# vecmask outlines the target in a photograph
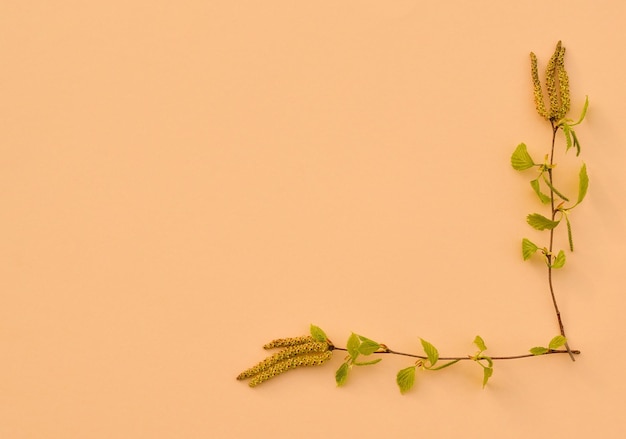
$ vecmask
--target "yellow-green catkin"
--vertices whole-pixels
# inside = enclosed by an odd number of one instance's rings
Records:
[[[534,98],[537,111],[541,117],[548,119],[551,117],[545,107],[543,96],[541,83],[539,79],[536,55],[532,52],[530,53],[531,63],[531,74],[533,83],[534,91]]]
[[[312,336],[303,336],[299,337],[285,338],[280,339],[276,339],[270,342],[263,346],[264,349],[270,349],[274,348],[294,346],[302,344],[309,343],[315,341]]]
[[[554,53],[548,63],[546,70],[546,88],[550,105],[549,118],[553,120],[557,118],[560,110],[560,106],[558,93],[556,83],[557,58],[561,52],[561,43],[559,40]]]
[[[557,59],[557,67],[559,83],[559,88],[561,103],[561,105],[558,111],[557,119],[561,119],[565,117],[570,108],[570,101],[569,80],[568,75],[565,69],[564,64],[565,48],[560,46],[560,41],[559,44],[559,53]]]
[[[318,353],[329,351],[329,345],[325,342],[311,342],[293,346],[289,346],[262,361],[253,367],[246,370],[237,376],[237,380],[241,380],[252,377],[265,371],[277,364],[288,359],[313,352]]]
[[[287,359],[272,366],[264,371],[253,377],[249,384],[250,387],[254,387],[264,382],[289,370],[297,368],[297,367],[322,365],[332,357],[332,351],[325,351],[325,352],[307,355],[303,355]]]

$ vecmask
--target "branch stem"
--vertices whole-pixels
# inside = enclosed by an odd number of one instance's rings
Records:
[[[572,354],[580,355],[580,350],[550,350],[543,354],[535,355],[531,353],[509,356],[488,356],[492,360],[510,360],[534,357],[555,354],[567,354],[574,355]],[[373,354],[387,354],[403,356],[426,360],[429,358],[427,356],[414,354],[395,351],[383,346],[382,350],[374,352]],[[475,356],[467,355],[465,356],[439,357],[439,360],[447,361],[460,360],[475,360]],[[333,350],[349,351],[345,348],[334,346]]]
[[[552,279],[553,248],[554,234],[554,228],[550,229],[549,250],[548,256],[549,260],[548,269],[548,278],[549,288],[558,323],[561,335],[566,338],[564,327],[554,290]],[[551,119],[552,135],[551,148],[549,160],[550,160],[550,165],[548,169],[548,174],[550,185],[551,216],[551,220],[555,221],[556,214],[559,209],[555,209],[555,194],[553,189],[554,185],[553,180],[553,167],[555,143],[556,137],[559,128]],[[565,344],[566,351],[569,355],[572,361],[576,360],[567,342]]]

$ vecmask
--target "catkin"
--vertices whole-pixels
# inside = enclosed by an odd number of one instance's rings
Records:
[[[557,94],[556,79],[557,59],[561,51],[561,43],[559,40],[554,53],[550,59],[546,69],[546,87],[550,104],[549,118],[553,119],[557,118],[560,109],[558,93]]]
[[[319,353],[322,352],[329,351],[329,345],[325,342],[312,342],[291,346],[290,346],[268,357],[253,367],[246,370],[237,376],[237,380],[242,380],[264,372],[277,364],[291,358],[304,354],[315,352]]]
[[[276,339],[270,342],[263,346],[264,350],[281,347],[286,347],[299,345],[316,341],[310,336],[300,336],[302,337],[284,338],[280,339]]]
[[[558,119],[564,118],[570,108],[569,78],[564,66],[565,47],[559,49],[559,54],[557,58],[557,66],[559,82],[559,89],[561,101],[561,105],[558,114]]]
[[[533,83],[534,91],[534,98],[537,111],[541,117],[547,118],[548,120],[550,116],[545,107],[542,90],[541,83],[538,74],[537,59],[535,54],[532,52],[530,53],[531,63],[531,74]]]
[[[537,60],[536,56],[532,51],[530,55],[531,61],[531,73],[533,84],[535,105],[539,115],[550,121],[557,121],[565,117],[570,108],[569,78],[564,66],[565,49],[561,44],[560,40],[556,46],[554,54],[551,57],[546,69],[546,86],[550,107],[548,112],[544,102],[542,89],[538,73]],[[558,91],[557,88],[557,78],[558,80]]]
[[[249,384],[250,387],[254,387],[266,381],[291,369],[304,366],[312,366],[321,365],[330,359],[332,355],[332,351],[324,351],[326,352],[307,355],[303,355],[287,359],[274,365],[253,377]]]

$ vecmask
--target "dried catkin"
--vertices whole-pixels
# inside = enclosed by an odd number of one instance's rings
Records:
[[[332,357],[332,351],[326,351],[322,353],[303,355],[288,359],[280,362],[253,377],[249,384],[250,387],[254,387],[266,381],[291,369],[294,369],[298,367],[322,365]]]
[[[276,339],[270,342],[263,346],[264,349],[270,349],[274,348],[294,346],[302,344],[309,343],[315,341],[312,336],[302,336],[300,337],[286,338]]]
[[[238,380],[246,379],[263,372],[282,361],[304,354],[307,354],[313,352],[324,352],[329,350],[329,345],[325,342],[312,342],[308,343],[287,347],[262,361],[253,367],[246,370],[237,376]]]

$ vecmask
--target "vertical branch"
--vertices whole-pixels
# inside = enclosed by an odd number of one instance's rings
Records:
[[[561,335],[566,338],[564,327],[555,294],[552,279],[553,246],[554,236],[554,228],[550,229],[549,252],[547,256],[549,260],[548,267],[548,279],[549,287],[553,304],[557,318]],[[550,161],[548,170],[548,174],[550,185],[551,221],[555,221],[555,217],[557,212],[555,208],[554,198],[553,168],[554,150],[556,137],[559,127],[554,125],[554,121],[551,120],[552,133],[551,150],[549,159]],[[572,361],[576,361],[573,355],[568,343],[566,341],[565,346]]]

